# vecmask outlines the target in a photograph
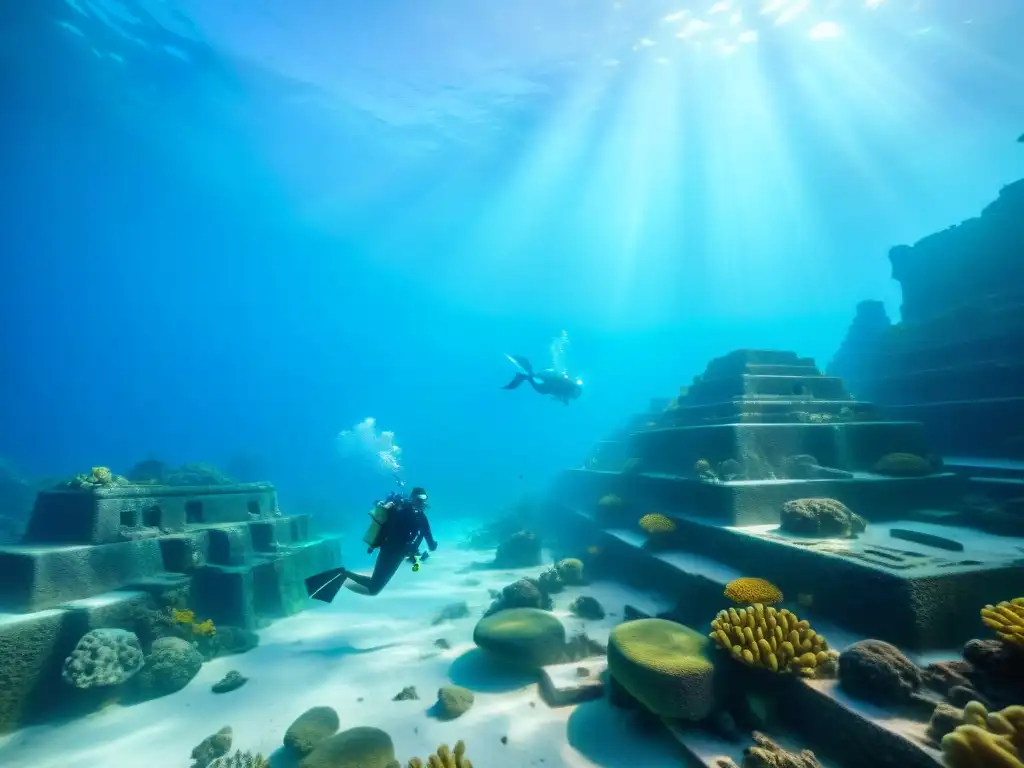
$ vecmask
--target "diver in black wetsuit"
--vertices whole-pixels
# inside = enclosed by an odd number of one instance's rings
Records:
[[[430,551],[435,551],[437,547],[425,512],[428,498],[424,489],[417,486],[407,498],[393,493],[379,508],[388,512],[367,552],[380,549],[373,571],[369,576],[350,571],[343,567],[330,570],[306,579],[307,592],[311,598],[330,603],[347,579],[358,587],[353,590],[370,596],[378,595],[390,581],[404,560],[413,561],[413,569],[418,570],[417,558],[426,559],[429,555],[418,552],[421,545],[425,540]]]

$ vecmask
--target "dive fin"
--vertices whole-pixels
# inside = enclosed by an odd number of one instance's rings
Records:
[[[523,382],[528,380],[529,378],[525,373],[518,372],[508,384],[504,385],[501,389],[509,390],[514,389],[521,385]]]
[[[335,568],[310,577],[305,580],[308,597],[327,603],[331,603],[345,582],[346,572],[344,568]]]
[[[523,373],[524,373],[528,379],[533,377],[533,371],[532,366],[529,361],[525,356],[517,355],[513,356],[506,353],[505,357]]]

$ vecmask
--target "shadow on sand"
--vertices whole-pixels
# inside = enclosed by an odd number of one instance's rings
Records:
[[[567,724],[568,744],[593,763],[604,768],[632,768],[637,765],[663,763],[666,756],[679,753],[678,746],[674,744],[663,729],[646,724],[632,712],[612,707],[606,698],[579,704],[569,718]]]
[[[462,654],[451,663],[449,670],[449,676],[452,683],[476,692],[493,693],[508,692],[521,689],[537,682],[536,674],[504,666],[488,658],[481,650],[474,648]]]
[[[271,768],[297,768],[301,760],[300,756],[290,749],[282,745],[268,757]]]
[[[333,658],[374,653],[396,647],[401,644],[392,642],[363,648],[357,648],[353,646],[344,644],[336,644],[313,647],[307,647],[297,644],[291,644],[293,653],[297,655],[317,655],[326,658]]]

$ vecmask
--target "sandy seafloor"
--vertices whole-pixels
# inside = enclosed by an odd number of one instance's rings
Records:
[[[270,755],[273,768],[291,768],[297,762],[280,747],[287,727],[306,709],[324,704],[338,710],[342,729],[373,725],[391,735],[402,767],[411,756],[425,758],[441,743],[467,742],[467,755],[479,768],[520,768],[538,766],[657,768],[682,764],[678,747],[659,730],[638,730],[627,713],[610,708],[605,699],[552,710],[541,700],[535,680],[494,672],[471,643],[474,624],[491,600],[488,589],[499,589],[522,575],[537,575],[544,567],[515,570],[481,570],[473,564],[490,558],[493,553],[444,548],[416,573],[404,567],[381,595],[371,598],[342,590],[334,602],[279,621],[261,632],[261,645],[250,653],[213,660],[182,692],[131,707],[111,707],[83,719],[28,728],[0,739],[0,765],[4,768],[187,768],[192,747],[226,724],[234,729],[234,747]],[[652,613],[669,607],[656,595],[639,593],[612,582],[597,582],[555,595],[555,611],[572,635],[585,627],[590,636],[605,643],[626,602]],[[461,684],[476,693],[474,708],[456,720],[441,722],[428,714],[440,685]],[[580,593],[596,596],[610,614],[600,622],[582,622],[566,612],[569,602]],[[226,694],[216,695],[209,688],[233,668],[251,679],[244,687]],[[442,607],[461,600],[469,604],[470,617],[431,626]],[[416,686],[421,700],[393,701],[393,696],[406,686]],[[441,651],[434,644],[441,637],[452,647]]]

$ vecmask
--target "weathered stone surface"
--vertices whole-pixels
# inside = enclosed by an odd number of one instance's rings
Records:
[[[604,692],[604,683],[603,678],[607,668],[607,658],[599,658],[546,666],[541,669],[540,690],[545,701],[552,707],[558,707],[576,704],[602,697]]]

